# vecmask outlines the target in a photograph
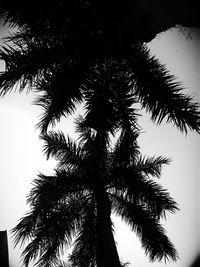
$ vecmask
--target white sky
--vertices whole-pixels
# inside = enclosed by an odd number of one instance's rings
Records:
[[[115,219],[116,225],[115,230],[119,253],[122,260],[131,262],[130,267],[160,267],[164,266],[171,267],[189,267],[194,259],[200,251],[200,236],[198,232],[200,219],[198,203],[199,187],[198,175],[200,171],[200,137],[196,133],[190,132],[186,136],[170,125],[166,125],[156,126],[149,122],[149,116],[145,115],[141,120],[141,124],[145,132],[139,138],[141,147],[143,154],[150,156],[157,155],[162,155],[172,158],[171,164],[163,168],[163,174],[160,183],[167,188],[178,203],[181,210],[174,215],[170,215],[167,221],[163,221],[169,237],[177,248],[180,258],[177,263],[149,263],[148,258],[144,256],[144,252],[141,248],[140,243],[136,237],[124,224],[120,223],[119,218]],[[34,129],[41,111],[37,106],[31,105],[32,99],[32,95],[13,93],[0,100],[0,122],[1,126],[0,137],[0,230],[10,230],[17,224],[17,220],[21,218],[27,209],[26,203],[26,197],[31,187],[31,182],[40,171],[46,174],[51,173],[54,166],[53,160],[48,162],[44,159],[42,151],[42,142],[38,140],[38,131]],[[200,40],[197,33],[193,31],[192,39],[187,39],[182,35],[176,31],[171,31],[161,35],[150,44],[153,53],[157,55],[167,66],[183,83],[189,93],[194,94],[196,99],[200,101],[200,91],[199,87],[200,81]],[[13,250],[11,235],[9,235],[9,247],[10,267],[17,267],[21,266],[19,255],[20,255],[19,247]],[[72,134],[72,121],[63,120],[60,127],[64,132],[68,131]],[[0,65],[1,69],[3,69],[3,64]]]

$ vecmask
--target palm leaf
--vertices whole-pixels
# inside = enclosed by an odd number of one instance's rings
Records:
[[[150,177],[155,177],[159,178],[161,175],[162,166],[165,164],[169,164],[170,163],[170,159],[168,159],[165,157],[160,156],[158,157],[146,157],[148,158],[142,157],[141,156],[137,158],[136,166],[137,170],[141,172],[145,175],[147,175],[147,177],[152,176]]]
[[[17,246],[17,244],[21,243],[22,246],[26,241],[30,240],[33,236],[34,228],[35,230],[36,226],[38,214],[34,209],[31,209],[30,211],[26,213],[26,214],[20,221],[12,230],[12,231],[14,238],[14,245]]]
[[[160,261],[164,258],[166,260],[172,259],[175,260],[177,259],[177,253],[171,242],[170,242],[168,238],[165,234],[165,231],[157,220],[153,217],[151,215],[142,205],[136,205],[129,202],[121,196],[122,197],[113,197],[113,206],[115,213],[121,217],[131,228],[137,234],[141,241],[146,254],[147,254],[152,262],[156,260]]]
[[[141,203],[148,210],[153,214],[151,215],[158,218],[162,217],[166,218],[166,211],[173,213],[178,210],[176,202],[171,198],[168,191],[161,186],[155,182],[148,179],[135,169],[130,170],[117,168],[111,173],[110,184],[108,189],[111,194],[118,195],[125,194],[123,195],[133,203]]]
[[[132,82],[134,89],[135,94],[137,95],[143,107],[147,109],[151,114],[152,120],[157,122],[158,124],[162,122],[165,117],[166,121],[174,123],[177,127],[180,130],[187,133],[187,129],[195,130],[199,133],[200,122],[199,124],[200,118],[199,104],[194,102],[190,96],[183,94],[183,90],[182,85],[175,80],[175,78],[154,56],[151,56],[149,51],[146,46],[142,45],[138,45],[133,48],[133,56],[129,63],[132,70]]]
[[[56,170],[54,176],[48,176],[41,174],[35,179],[33,184],[34,186],[30,192],[27,198],[27,203],[34,207],[38,207],[38,210],[51,208],[59,203],[68,202],[68,197],[71,198],[73,194],[75,198],[75,196],[80,193],[84,195],[90,195],[89,187],[87,184],[87,177],[82,177],[80,172],[75,170],[67,169],[69,170],[64,169],[60,170]]]
[[[13,47],[10,45],[5,46],[0,49],[0,59],[5,61],[6,68],[5,72],[2,72],[0,78],[0,88],[1,86],[0,94],[4,95],[15,87],[13,86],[19,84],[19,91],[24,90],[26,86],[32,87],[37,78],[43,76],[46,71],[47,73],[49,69],[55,62],[55,48],[48,49],[45,44],[36,42],[36,43],[33,42],[23,47],[19,44]]]
[[[122,166],[123,163],[126,167],[127,166],[131,164],[136,161],[139,154],[139,147],[137,143],[137,138],[139,134],[139,131],[137,125],[133,127],[131,127],[131,123],[130,126],[126,125],[126,128],[122,129],[122,130],[119,137],[116,142],[115,145],[114,149],[112,153],[113,163],[114,166]]]
[[[81,145],[83,145],[89,141],[94,140],[96,136],[97,132],[96,130],[88,126],[88,124],[85,120],[83,116],[79,115],[75,120],[75,130],[79,135],[79,140]]]
[[[75,62],[78,60],[74,58],[70,59],[66,59],[66,62],[59,63],[51,72],[36,80],[35,85],[36,91],[40,94],[35,98],[34,104],[41,106],[43,109],[43,113],[39,122],[37,126],[41,129],[42,133],[46,133],[49,125],[54,126],[56,122],[59,122],[61,116],[65,116],[71,114],[75,111],[77,103],[83,102],[83,96],[80,87],[84,77],[87,72],[88,68],[88,63],[86,59],[84,62]],[[62,60],[64,60],[65,56],[64,54]],[[41,96],[41,92],[43,92]]]
[[[96,225],[95,227],[96,221],[94,211],[92,208],[87,205],[86,205],[84,211],[85,209],[85,214],[82,219],[82,224],[81,222],[80,227],[78,230],[78,234],[74,244],[74,247],[72,253],[69,258],[70,263],[74,266],[84,267],[85,266],[95,267],[96,265],[96,254],[95,250],[96,244],[95,245],[96,239],[95,235],[96,229]]]
[[[48,160],[51,156],[52,157],[59,161],[59,166],[67,166],[68,164],[71,166],[75,165],[76,166],[79,164],[82,158],[82,154],[81,147],[79,146],[73,141],[68,137],[66,139],[63,133],[59,131],[57,132],[51,131],[47,133],[49,134],[41,135],[41,139],[45,141],[44,148],[43,150],[46,155]]]
[[[32,223],[32,227],[30,231],[26,226],[27,218],[22,218],[21,222],[16,226],[13,232],[17,234],[16,242],[23,240],[29,236],[31,240],[24,250],[22,255],[24,259],[25,266],[28,266],[28,264],[31,260],[35,260],[39,256],[38,266],[47,266],[50,264],[56,263],[59,255],[59,251],[63,250],[64,246],[69,246],[72,241],[72,239],[79,224],[82,212],[83,206],[83,200],[81,195],[74,197],[68,198],[67,203],[60,203],[56,205],[54,204],[53,208],[49,209],[49,208],[43,206],[43,210],[40,206],[40,213],[37,214],[37,218],[36,224]]]

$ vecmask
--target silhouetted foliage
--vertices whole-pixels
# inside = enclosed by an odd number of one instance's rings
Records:
[[[37,5],[37,1],[32,4],[31,15],[29,3],[22,1],[18,4],[12,6],[7,2],[1,11],[5,20],[18,27],[17,31],[7,38],[7,43],[0,50],[0,58],[5,61],[6,71],[0,74],[0,95],[4,95],[13,89],[18,84],[19,91],[27,89],[36,91],[38,96],[35,103],[41,105],[44,110],[39,125],[44,134],[49,126],[59,120],[61,116],[71,114],[75,109],[77,102],[85,101],[81,89],[85,81],[95,67],[105,59],[117,61],[119,65],[124,65],[124,75],[128,75],[130,83],[143,107],[152,113],[152,119],[160,123],[165,117],[168,122],[172,122],[182,131],[186,132],[188,127],[199,132],[199,105],[192,101],[191,97],[183,94],[182,87],[175,79],[157,59],[151,55],[145,44],[127,43],[126,47],[118,47],[112,37],[105,24],[106,18],[104,4],[99,1],[55,1],[51,3],[43,1]]]
[[[73,267],[73,264],[69,262],[63,261],[62,260],[58,262],[55,267]],[[131,263],[128,262],[122,263],[121,261],[121,267],[129,267],[127,266]]]
[[[134,106],[136,97],[133,93],[128,79],[118,70],[111,75],[110,71],[106,72],[107,68],[115,66],[114,62],[106,62],[101,68],[97,67],[91,75],[92,79],[88,78],[83,91],[85,102],[85,115],[76,119],[76,129],[80,137],[76,142],[62,133],[51,131],[41,136],[45,143],[44,150],[47,158],[52,157],[59,161],[54,173],[51,177],[40,173],[34,182],[34,186],[30,193],[28,200],[31,209],[13,230],[15,237],[15,243],[30,241],[23,252],[24,263],[27,267],[29,262],[38,258],[38,266],[49,266],[58,262],[59,253],[65,246],[70,247],[75,236],[73,251],[69,259],[72,266],[120,266],[120,263],[113,234],[113,223],[111,219],[111,212],[121,217],[139,237],[145,252],[149,257],[151,261],[177,259],[177,252],[166,235],[164,229],[160,223],[160,218],[166,218],[166,212],[174,213],[177,209],[177,205],[166,190],[151,178],[155,177],[159,178],[161,174],[161,168],[163,164],[168,164],[169,160],[163,157],[143,157],[139,151],[137,140],[139,133],[139,127],[137,123],[137,112]],[[115,136],[116,132],[121,132],[112,148],[111,144],[111,135]],[[101,99],[102,106],[97,104],[96,99]]]
[[[200,132],[200,120],[199,105],[181,91],[182,87],[158,60],[152,56],[144,43],[134,44],[128,41],[122,45],[116,41],[115,36],[107,25],[108,14],[102,1],[57,1],[51,2],[45,1],[35,1],[31,4],[24,1],[14,4],[7,1],[2,6],[1,13],[5,21],[18,28],[7,40],[5,45],[0,50],[0,58],[5,61],[6,69],[0,76],[0,95],[4,96],[18,85],[19,92],[26,89],[35,91],[37,95],[35,103],[43,107],[43,113],[38,124],[42,133],[41,137],[45,142],[44,150],[47,158],[53,157],[59,162],[52,177],[41,174],[35,179],[34,186],[28,198],[30,210],[14,229],[16,243],[30,241],[22,253],[26,267],[31,260],[38,260],[38,266],[47,266],[58,263],[59,252],[66,246],[70,246],[75,236],[74,248],[70,260],[73,266],[90,266],[107,267],[120,265],[113,234],[113,224],[110,217],[111,211],[122,218],[140,238],[143,248],[152,261],[171,258],[176,261],[177,253],[160,223],[160,219],[165,217],[167,211],[173,212],[177,210],[176,204],[167,191],[150,178],[160,177],[162,165],[169,163],[168,159],[161,157],[143,158],[140,153],[137,142],[139,127],[137,123],[137,111],[132,107],[139,102],[141,106],[151,113],[152,120],[161,123],[164,119],[175,124],[181,131],[186,132],[188,128]],[[76,129],[81,137],[76,143],[61,132],[48,131],[49,125],[54,125],[62,116],[75,112],[77,102],[84,102],[86,112],[85,116],[77,118]],[[111,135],[115,136],[118,131],[120,135],[112,149],[110,140]],[[118,13],[121,6],[117,6]]]
[[[198,11],[198,0],[192,0],[188,3],[180,0],[169,0],[162,3],[160,1],[156,0],[149,2],[148,0],[144,1],[131,0],[117,1],[112,0],[108,1],[102,0],[70,0],[66,1],[60,0],[54,1],[50,3],[46,0],[30,2],[20,0],[16,3],[11,0],[2,1],[0,5],[0,15],[8,22],[12,25],[18,25],[22,26],[26,25],[33,26],[42,22],[44,26],[44,20],[48,20],[50,24],[51,22],[58,23],[58,16],[60,24],[66,23],[66,16],[75,17],[77,19],[82,18],[79,11],[84,7],[89,10],[88,17],[91,22],[91,24],[96,22],[96,18],[98,17],[105,37],[109,40],[109,45],[121,47],[123,49],[127,47],[127,44],[131,44],[141,42],[148,42],[155,38],[157,34],[167,30],[172,27],[200,27],[200,23]],[[95,13],[95,16],[91,16]]]

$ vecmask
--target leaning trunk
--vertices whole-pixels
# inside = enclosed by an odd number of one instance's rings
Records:
[[[97,212],[97,230],[96,249],[97,263],[97,267],[121,267],[121,266],[115,242],[112,229],[112,224],[110,216],[111,216],[111,206],[110,201],[103,188],[102,192],[97,191],[99,192],[96,194]]]

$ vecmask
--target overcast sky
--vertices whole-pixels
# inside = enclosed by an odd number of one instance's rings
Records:
[[[133,233],[117,219],[115,219],[116,225],[115,230],[119,253],[122,260],[131,262],[130,267],[160,267],[164,266],[171,267],[189,267],[192,262],[200,251],[200,247],[199,224],[200,220],[198,202],[199,187],[198,176],[200,169],[200,136],[193,132],[189,132],[186,136],[170,125],[163,124],[159,126],[153,125],[149,120],[149,116],[145,115],[140,121],[143,128],[143,133],[139,138],[141,149],[144,154],[150,156],[157,156],[162,155],[172,159],[171,164],[163,168],[163,174],[160,183],[166,188],[168,188],[172,196],[178,203],[181,211],[169,216],[167,222],[163,221],[169,237],[173,242],[179,253],[180,258],[177,263],[149,263],[148,258],[145,256],[140,243],[134,233]],[[40,108],[31,104],[34,96],[24,94],[12,93],[0,100],[0,123],[1,127],[0,138],[0,230],[10,230],[17,224],[17,220],[20,219],[28,208],[26,205],[26,197],[31,187],[31,182],[39,172],[50,174],[56,162],[51,161],[48,162],[44,159],[42,151],[42,142],[38,140],[38,132],[35,128],[41,112]],[[192,31],[191,35],[193,39],[186,39],[183,34],[177,31],[170,31],[158,36],[150,45],[153,54],[160,58],[161,61],[166,64],[170,71],[178,77],[183,83],[187,93],[194,95],[196,100],[200,101],[200,40],[198,37],[198,31]],[[13,249],[11,236],[9,233],[9,247],[10,267],[17,267],[21,266],[19,257],[20,253],[19,248]],[[73,133],[73,125],[71,121],[64,119],[59,127],[65,132]],[[1,61],[1,71],[5,66]]]

